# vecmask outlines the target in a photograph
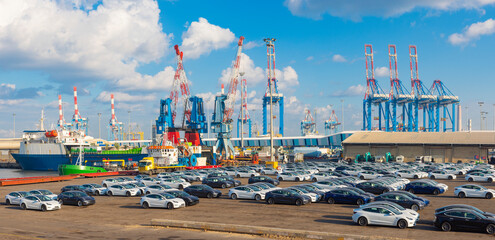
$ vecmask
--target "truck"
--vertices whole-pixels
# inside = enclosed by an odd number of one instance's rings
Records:
[[[146,174],[150,175],[157,174],[163,172],[167,172],[180,171],[185,170],[185,166],[179,165],[165,165],[159,164],[157,160],[156,162],[154,157],[144,157],[143,159],[139,161],[138,168],[139,173],[142,174]]]

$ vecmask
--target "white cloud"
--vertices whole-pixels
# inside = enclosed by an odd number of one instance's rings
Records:
[[[247,50],[250,49],[257,47],[263,46],[263,43],[259,41],[250,41],[248,42],[243,44],[243,49]]]
[[[310,61],[314,59],[314,57],[313,56],[309,56],[305,59],[308,61]]]
[[[495,20],[491,18],[483,22],[480,22],[474,23],[464,29],[462,33],[455,33],[449,36],[448,40],[451,44],[456,45],[460,45],[467,44],[468,42],[476,40],[480,38],[481,36],[486,35],[490,35],[494,33],[495,33]]]
[[[339,54],[335,54],[334,56],[333,54],[332,60],[335,62],[345,62],[347,61],[343,56]]]
[[[147,77],[136,72],[136,68],[141,64],[159,60],[167,53],[171,36],[162,31],[162,26],[159,22],[159,15],[160,11],[156,2],[151,0],[138,1],[124,0],[104,0],[93,9],[93,1],[77,1],[72,5],[63,1],[26,1],[2,1],[0,11],[0,60],[4,68],[45,71],[54,79],[61,81],[80,79],[90,80],[91,79],[116,81],[131,76],[135,79],[135,88],[139,89],[142,85],[139,81]]]
[[[126,90],[160,90],[162,91],[171,89],[175,73],[175,69],[170,66],[166,66],[164,70],[154,75],[144,75],[137,73],[132,74],[128,76],[122,78],[116,81],[117,85],[121,87]]]
[[[254,62],[246,53],[241,53],[240,67],[240,71],[245,73],[244,77],[247,81],[248,87],[252,87],[262,82],[266,79],[266,75],[264,70],[260,67],[255,66]],[[220,78],[219,79],[219,83],[224,83],[226,89],[230,80],[232,68],[230,67],[223,70]],[[240,88],[240,81],[239,86]]]
[[[331,96],[336,97],[337,97],[358,96],[363,95],[366,90],[366,87],[360,84],[356,85],[354,85],[344,90],[339,90],[332,93]]]
[[[390,73],[389,68],[385,67],[377,67],[379,68],[375,68],[375,77],[384,77],[389,76]]]
[[[116,103],[123,102],[134,102],[147,101],[151,101],[155,99],[155,96],[150,94],[144,95],[131,95],[127,93],[121,92],[112,92],[102,91],[96,98],[97,101],[102,102],[110,103],[111,98],[111,94],[114,94],[114,99]]]
[[[328,13],[329,15],[359,21],[362,17],[369,16],[388,17],[399,16],[417,9],[428,9],[442,11],[451,11],[459,9],[479,9],[487,5],[493,5],[495,0],[413,0],[396,0],[392,1],[388,0],[377,0],[373,1],[365,0],[334,0],[330,1],[324,0],[286,0],[284,4],[286,5],[293,15],[317,19],[321,19],[323,15]]]
[[[276,77],[278,81],[277,85],[279,90],[287,90],[298,85],[299,85],[298,76],[297,72],[290,66],[283,68],[283,72],[277,69],[275,70],[276,74]]]
[[[220,27],[216,25],[210,24],[207,19],[203,18],[199,18],[199,20],[191,23],[187,31],[183,33],[182,38],[183,42],[181,48],[184,53],[185,57],[189,59],[195,59],[199,58],[202,54],[209,54],[212,50],[216,50],[227,47],[231,43],[235,40],[235,36],[228,28],[226,29]]]
[[[309,105],[308,104],[304,104],[295,96],[290,96],[285,98],[284,101],[284,111],[289,114],[295,114],[299,115],[303,114],[304,109],[309,107]]]
[[[207,92],[205,93],[199,93],[195,95],[203,99],[203,101],[205,109],[206,110],[210,113],[208,114],[212,114],[214,109],[214,103],[216,95],[220,94],[218,93]]]
[[[10,94],[15,91],[16,85],[14,84],[3,83],[1,84],[0,85],[0,96],[2,96],[4,97]]]

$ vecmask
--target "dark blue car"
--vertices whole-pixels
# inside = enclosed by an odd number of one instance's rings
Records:
[[[407,191],[411,193],[424,194],[430,194],[437,195],[445,192],[445,189],[426,181],[415,181],[411,182],[405,186],[405,191]]]
[[[278,186],[280,182],[269,177],[265,176],[254,176],[250,178],[249,177],[248,184],[250,184],[258,182],[267,182],[272,184],[276,186],[277,184]]]
[[[415,200],[417,200],[421,201],[425,203],[425,206],[428,206],[430,202],[429,200],[423,197],[418,196],[412,193],[405,191],[392,191],[395,193],[400,193],[406,195]]]
[[[211,198],[215,197],[217,198],[221,196],[221,191],[214,189],[207,185],[192,185],[190,186],[185,188],[183,191],[191,195],[197,196],[198,197],[202,197]]]
[[[203,179],[202,184],[204,184],[214,188],[229,188],[234,186],[234,184],[230,181],[227,180],[220,177],[214,177],[210,178],[207,178]]]
[[[57,200],[60,204],[67,205],[67,204],[72,205],[82,206],[86,206],[95,204],[95,198],[92,197],[81,191],[65,191],[58,195]]]
[[[294,204],[298,206],[311,203],[311,201],[310,197],[302,195],[292,190],[288,189],[277,189],[266,193],[265,197],[267,204],[281,203],[282,204]]]
[[[371,199],[368,195],[361,194],[349,189],[337,189],[329,191],[325,194],[324,199],[327,203],[332,204],[336,203],[353,204],[362,205],[367,203],[371,201]]]

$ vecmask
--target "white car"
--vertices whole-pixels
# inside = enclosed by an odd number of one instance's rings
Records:
[[[106,195],[108,189],[98,184],[83,184],[82,186],[84,187],[86,191],[88,191],[93,195],[98,195],[98,196],[102,195]]]
[[[183,189],[191,185],[190,183],[184,180],[172,179],[163,179],[160,185],[167,185],[173,188],[179,189]]]
[[[312,174],[310,177],[310,179],[314,182],[326,180],[337,178],[337,176],[333,175],[330,173],[323,172],[319,172],[319,173]]]
[[[401,206],[396,203],[388,201],[379,201],[375,202],[371,202],[360,206],[360,208],[362,208],[370,206],[384,206],[395,209],[395,210],[403,212],[410,215],[413,218],[419,220],[420,216],[419,213],[411,209],[405,208]]]
[[[277,175],[277,179],[280,181],[303,181],[304,179],[303,177],[293,172],[282,172]]]
[[[357,176],[358,174],[358,173],[362,171],[362,169],[358,168],[350,168],[343,171],[343,172],[349,175],[353,176]]]
[[[52,193],[52,192],[48,190],[41,189],[39,190],[33,190],[28,192],[32,195],[44,195],[52,199],[57,199],[57,196],[59,195]]]
[[[261,169],[260,173],[263,175],[277,175],[280,171],[276,169],[268,167],[265,167]]]
[[[124,182],[117,180],[119,179],[109,178],[103,180],[101,185],[104,187],[107,187],[111,185],[121,184]]]
[[[359,178],[362,180],[369,180],[374,179],[380,177],[384,176],[383,175],[373,171],[362,171],[358,173],[357,176]]]
[[[401,211],[399,211],[393,208],[382,205],[377,205],[375,206],[367,206],[356,209],[353,209],[354,213],[352,217],[352,220],[362,226],[372,225],[396,226],[402,229],[409,227],[414,227],[416,223],[417,219],[413,217],[408,213]]]
[[[19,205],[22,199],[27,196],[32,195],[28,192],[24,191],[15,191],[17,192],[12,192],[6,195],[5,197],[5,201],[7,205]]]
[[[490,183],[494,181],[495,177],[495,175],[488,174],[476,172],[465,175],[465,179],[470,182],[476,181],[474,182],[486,182]]]
[[[57,210],[61,208],[61,206],[59,202],[51,198],[44,195],[29,195],[31,196],[27,196],[20,201],[20,207],[25,210],[28,209],[34,209],[38,210],[45,211]]]
[[[203,176],[198,173],[194,171],[184,171],[183,173],[184,175],[192,178],[196,181],[202,181],[204,177],[205,176]]]
[[[311,179],[311,175],[315,173],[312,173],[312,172],[305,170],[300,170],[293,172],[294,174],[299,175],[302,180],[303,178],[303,181],[309,181]]]
[[[141,197],[140,204],[143,208],[164,208],[171,209],[185,207],[186,205],[185,201],[181,198],[177,198],[170,194],[165,193],[161,194],[149,194],[145,196]]]
[[[395,173],[396,176],[404,178],[408,178],[411,179],[411,178],[415,179],[424,178],[428,176],[428,174],[424,172],[409,170],[400,170]]]
[[[237,170],[235,169],[226,169],[224,172],[228,174],[230,176],[236,176]],[[207,177],[207,175],[203,176],[206,177]]]
[[[444,170],[437,170],[429,173],[428,176],[431,179],[446,179],[451,180],[456,179],[456,175],[452,173],[450,173]]]
[[[139,182],[142,183],[147,186],[151,185],[155,185],[160,184],[162,180],[159,178],[146,177],[141,179],[140,178]]]
[[[452,167],[445,167],[447,168],[443,168],[442,170],[448,173],[449,173],[457,175],[462,175],[466,174],[468,170],[467,169],[463,169]]]
[[[340,184],[336,182],[330,181],[318,181],[320,182],[316,182],[312,184],[315,185],[325,190],[325,191],[329,191],[337,188],[348,187],[348,186]]]
[[[178,190],[167,185],[149,185],[151,186],[147,186],[144,191],[146,195],[147,194],[156,194],[163,193],[169,191],[176,190]]]
[[[235,200],[236,199],[253,199],[258,201],[261,200],[265,199],[265,193],[267,192],[261,191],[256,191],[253,189],[247,186],[239,186],[229,190],[228,195],[231,199]]]
[[[261,175],[254,170],[240,169],[237,169],[235,175],[238,178],[247,178],[255,176],[257,176]]]
[[[486,188],[482,186],[474,184],[465,184],[467,185],[462,185],[454,188],[454,195],[460,198],[469,197],[479,197],[488,199],[492,199],[495,195],[495,190]]]
[[[141,193],[140,189],[137,188],[132,186],[126,185],[112,185],[107,188],[107,195],[112,196],[126,196],[128,197],[133,196],[137,196]]]

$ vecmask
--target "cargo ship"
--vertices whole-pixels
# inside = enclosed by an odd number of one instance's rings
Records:
[[[148,155],[146,149],[142,148],[127,150],[100,151],[90,148],[88,141],[93,138],[86,136],[83,131],[63,130],[58,131],[54,130],[50,131],[37,130],[33,131],[23,131],[23,139],[20,143],[19,153],[12,153],[13,157],[23,170],[50,171],[57,171],[59,165],[68,164],[75,164],[78,157],[78,150],[74,150],[80,147],[84,147],[84,161],[83,165],[88,166],[103,166],[103,160],[112,159],[123,159],[128,162],[138,162]]]

